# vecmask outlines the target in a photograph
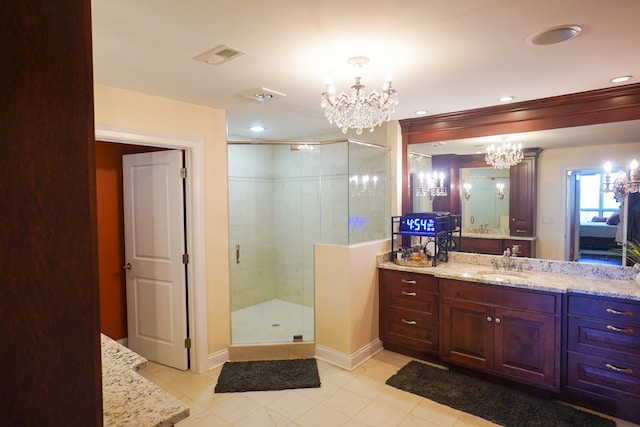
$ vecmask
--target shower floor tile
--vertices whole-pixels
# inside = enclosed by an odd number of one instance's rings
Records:
[[[305,342],[314,340],[314,312],[313,308],[277,299],[269,301],[234,311],[231,314],[232,343],[236,345],[247,344],[278,343],[292,342],[294,335],[302,335]]]

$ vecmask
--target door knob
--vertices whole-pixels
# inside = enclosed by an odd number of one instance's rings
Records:
[[[123,266],[123,269],[127,270],[131,270],[132,267],[131,263],[127,263],[127,264]]]

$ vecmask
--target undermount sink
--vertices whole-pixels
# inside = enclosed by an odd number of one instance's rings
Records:
[[[522,272],[503,270],[481,270],[476,273],[481,276],[485,276],[493,280],[503,280],[508,281],[517,278],[521,279],[527,276]]]

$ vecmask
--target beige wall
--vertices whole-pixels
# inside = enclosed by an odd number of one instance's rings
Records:
[[[348,356],[352,355],[379,338],[378,319],[378,296],[376,255],[389,250],[389,240],[364,243],[350,246],[326,245],[316,245],[314,257],[315,266],[316,338],[317,344]]]
[[[134,132],[165,136],[195,138],[203,141],[204,149],[204,192],[206,243],[206,265],[208,349],[209,354],[226,349],[230,343],[228,240],[226,121],[225,111],[143,94],[107,86],[96,84],[94,88],[95,108],[95,122],[97,126],[113,127]]]
[[[620,167],[627,166],[634,157],[640,160],[640,142],[628,144],[604,144],[600,146],[545,150],[540,154],[538,173],[537,233],[538,237],[537,248],[537,258],[560,260],[565,260],[566,235],[567,231],[566,222],[566,191],[567,171],[585,169],[602,169],[605,162],[610,160],[614,167]]]

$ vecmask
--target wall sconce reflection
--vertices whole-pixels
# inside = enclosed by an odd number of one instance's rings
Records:
[[[464,185],[463,183],[464,193],[464,198],[467,200],[469,200],[471,196],[471,184],[467,183],[465,183]]]
[[[505,195],[504,192],[504,187],[505,187],[504,183],[498,183],[496,184],[497,190],[497,198],[501,200],[503,199]]]

